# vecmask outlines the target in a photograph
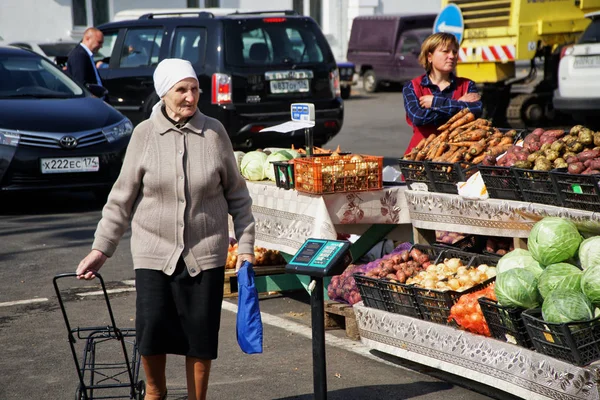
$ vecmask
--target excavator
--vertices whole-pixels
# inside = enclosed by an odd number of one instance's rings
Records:
[[[562,54],[567,46],[574,43],[591,21],[584,16],[588,13],[600,10],[600,0],[441,0],[442,9],[449,4],[454,4],[461,10],[464,27],[457,68],[457,75],[474,80],[480,89],[484,106],[484,117],[492,120],[495,125],[517,128],[534,127],[556,124],[565,117],[554,111],[552,104],[553,93],[557,86],[558,65]]]

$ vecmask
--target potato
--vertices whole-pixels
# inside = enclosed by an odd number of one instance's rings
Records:
[[[567,150],[569,150],[575,153],[579,153],[583,151],[584,149],[584,145],[578,141],[576,141],[567,145]]]
[[[577,154],[571,151],[566,151],[562,156],[563,159],[568,160],[569,157],[575,157],[576,159]]]
[[[593,135],[594,139],[593,140],[594,145],[596,146],[600,146],[600,132],[595,132]]]
[[[594,159],[586,166],[591,170],[600,170],[600,159]]]
[[[582,162],[578,162],[576,163],[572,163],[568,165],[568,173],[575,174],[579,174],[585,170],[585,167]]]
[[[585,128],[581,125],[576,125],[572,127],[569,133],[571,135],[577,136],[580,130],[584,129]]]
[[[596,150],[585,150],[576,155],[578,156],[577,157],[580,162],[584,162],[587,160],[596,158],[600,156],[600,151]]]
[[[566,148],[565,144],[559,140],[552,143],[551,148],[551,150],[555,151],[558,153],[559,153],[563,152]]]
[[[553,168],[550,162],[547,158],[543,157],[538,157],[538,158],[535,162],[533,169],[533,170],[544,171],[549,171]]]
[[[533,130],[528,136],[532,136],[530,135],[537,136],[538,138],[544,133],[544,129],[542,128],[537,128]]]
[[[536,159],[543,154],[541,151],[536,151],[532,153],[527,157],[527,161],[531,162],[531,163],[535,162]]]
[[[513,166],[516,168],[529,169],[531,169],[533,165],[533,163],[529,161],[525,160],[526,161],[519,161],[515,162]]]
[[[576,136],[572,136],[568,135],[560,139],[564,144],[569,144],[573,142],[577,141],[577,137]]]
[[[567,162],[562,158],[557,158],[553,163],[554,168],[567,168],[568,166]]]
[[[546,143],[542,144],[542,145],[540,149],[541,152],[545,152],[546,150],[551,148],[551,143]]]

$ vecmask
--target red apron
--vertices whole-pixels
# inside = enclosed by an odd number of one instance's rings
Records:
[[[437,132],[437,128],[438,126],[431,124],[420,126],[413,126],[413,125],[407,114],[406,119],[407,123],[413,128],[413,135],[405,152],[407,154],[424,138],[428,137],[431,134]],[[456,83],[457,87],[452,95],[452,99],[457,100],[468,92],[469,80],[464,78],[456,77]],[[420,85],[424,75],[416,78],[411,81],[417,98],[427,95],[431,95],[432,93],[429,87]]]

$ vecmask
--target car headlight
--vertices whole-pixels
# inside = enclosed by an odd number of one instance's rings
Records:
[[[108,128],[103,129],[102,131],[109,143],[111,143],[131,134],[133,130],[133,125],[130,120],[125,119],[118,124]]]
[[[20,136],[17,132],[6,130],[4,130],[0,129],[0,145],[5,145],[10,146],[17,147],[20,140]]]

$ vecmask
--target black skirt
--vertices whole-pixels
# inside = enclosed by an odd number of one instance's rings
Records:
[[[218,338],[223,297],[224,275],[224,266],[204,271],[194,277],[190,276],[183,260],[180,259],[172,276],[168,276],[161,271],[145,269],[136,269],[135,273],[137,297],[136,302],[136,337],[140,354],[146,356],[164,354],[175,354],[210,360],[217,358]]]

